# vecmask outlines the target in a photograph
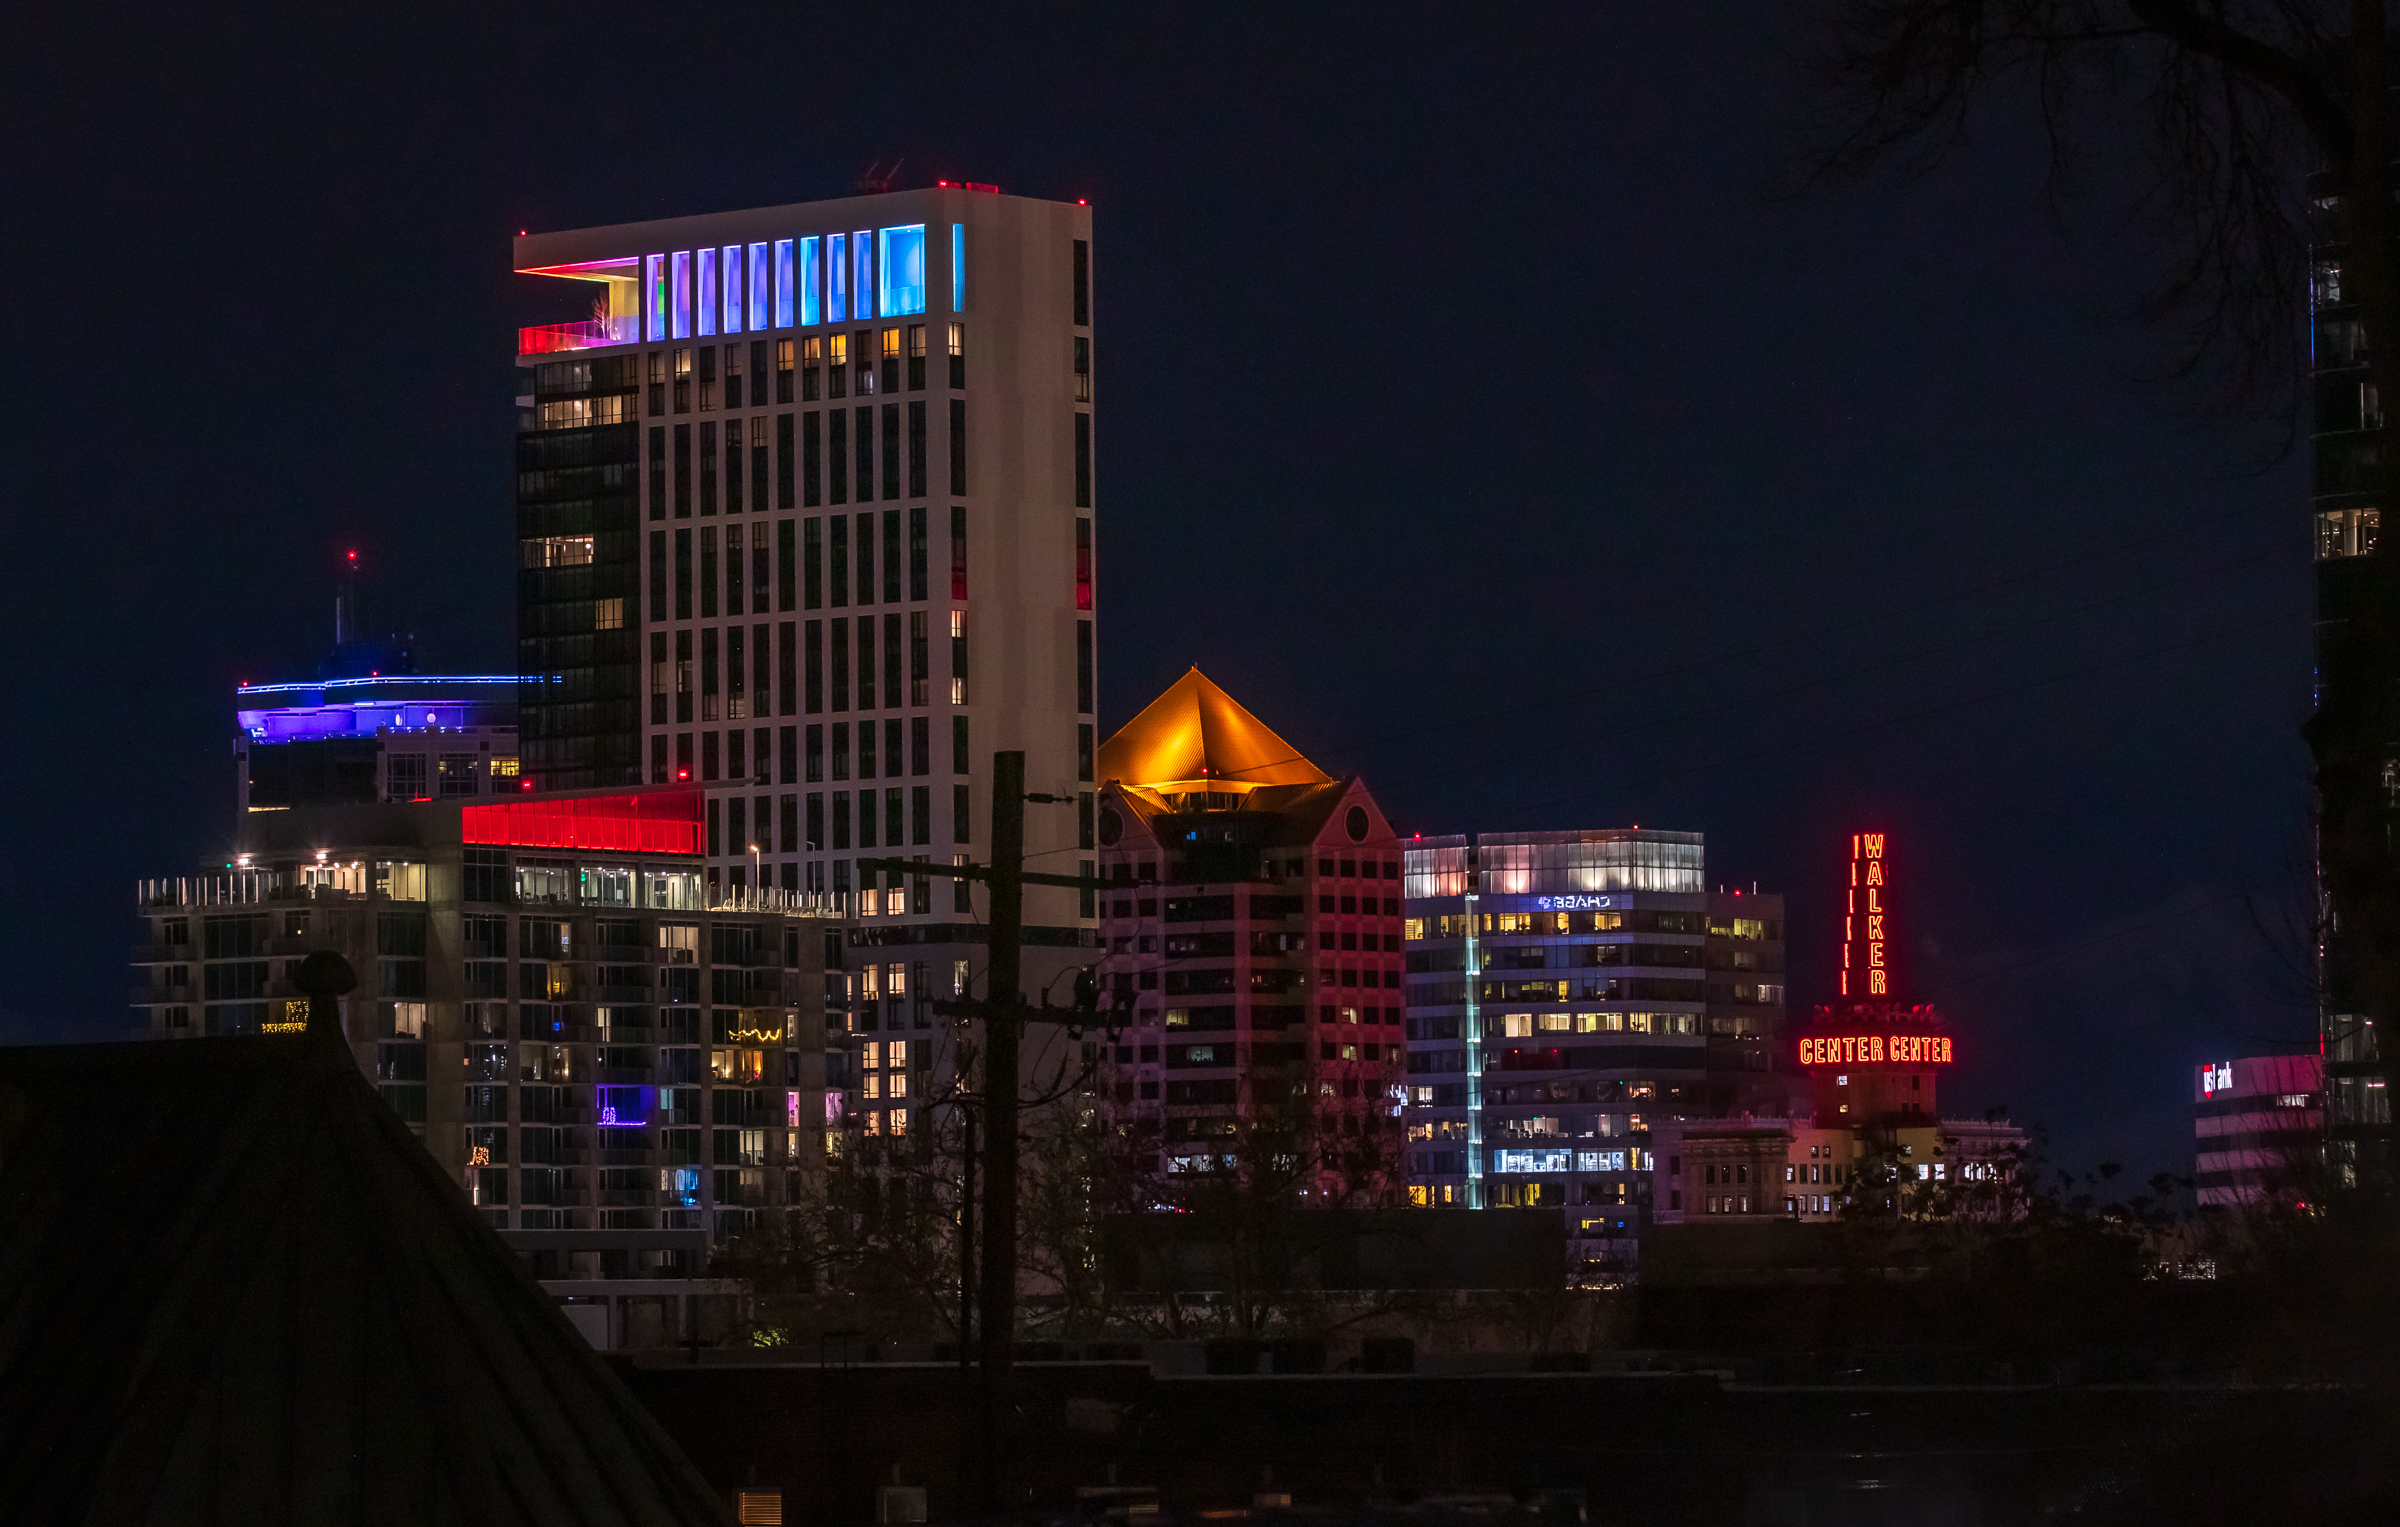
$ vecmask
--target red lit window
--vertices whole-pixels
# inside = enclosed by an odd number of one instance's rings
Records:
[[[1078,518],[1076,526],[1075,577],[1077,610],[1092,610],[1092,536],[1091,521],[1087,518]]]
[[[966,539],[966,510],[962,507],[953,507],[951,513],[951,599],[962,600],[968,598]]]
[[[658,791],[639,794],[502,803],[461,808],[461,834],[463,843],[665,853],[698,854],[701,850],[702,794],[697,791]]]

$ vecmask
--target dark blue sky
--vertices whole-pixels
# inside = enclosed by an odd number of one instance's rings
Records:
[[[510,327],[582,316],[574,293],[507,273],[510,234],[843,194],[873,161],[1096,207],[1104,711],[1120,722],[1194,661],[1327,768],[1361,772],[1410,831],[1646,825],[1706,831],[1713,879],[1788,893],[1798,1004],[1826,994],[1839,845],[1862,825],[1894,833],[1916,992],[1949,1004],[1964,1055],[1946,1110],[2004,1100],[2075,1160],[2189,1168],[2189,1074],[2200,1060],[2305,1043],[2309,1020],[2256,922],[2295,904],[2303,867],[2308,580],[2300,466],[2242,475],[2255,443],[2184,423],[2138,374],[2141,341],[2092,317],[2130,290],[2107,242],[2068,249],[2039,217],[2034,146],[2004,120],[1941,177],[1797,201],[1772,194],[1790,154],[1791,85],[1775,59],[1783,6],[1752,0],[1701,7],[818,7],[428,6],[347,19],[320,9],[52,8],[0,22],[0,271],[9,292],[0,467],[17,635],[1,649],[20,718],[0,839],[0,1034],[59,1039],[122,1032],[131,881],[205,860],[228,830],[232,684],[307,669],[328,638],[331,565],[361,547],[374,618],[413,630],[429,667],[492,672],[511,666]]]

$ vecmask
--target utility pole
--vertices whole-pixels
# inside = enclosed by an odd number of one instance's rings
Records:
[[[936,1009],[984,1018],[983,1151],[980,1324],[978,1342],[977,1436],[982,1504],[986,1514],[1002,1512],[1000,1423],[1013,1360],[1015,1338],[1019,1143],[1018,1124],[1022,1029],[1029,1016],[1022,989],[1023,886],[1034,884],[1098,891],[1099,879],[1024,871],[1024,808],[1027,802],[1070,805],[1072,797],[1026,794],[1022,751],[997,751],[993,756],[991,863],[987,866],[945,866],[893,857],[858,860],[860,869],[983,881],[990,887],[989,945],[991,953],[984,1001],[936,1004]],[[972,1247],[962,1247],[962,1360],[967,1338],[964,1322]],[[1045,1007],[1040,1016],[1067,1019],[1077,1015]],[[971,1193],[973,1124],[970,1114],[968,1130]]]
[[[1019,1158],[1018,1103],[1021,1048],[1024,813],[1024,754],[1020,751],[995,752],[992,786],[989,938],[991,953],[987,982],[985,1053],[985,1146],[982,1299],[979,1360],[982,1379],[979,1431],[987,1510],[1000,1511],[998,1421],[1013,1359]]]

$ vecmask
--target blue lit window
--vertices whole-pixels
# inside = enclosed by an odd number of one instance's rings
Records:
[[[679,251],[670,256],[670,338],[682,339],[691,337],[692,303],[691,272],[691,252]]]
[[[826,296],[826,322],[843,322],[849,318],[848,295],[849,289],[846,235],[834,234],[825,238],[827,271]]]
[[[646,340],[655,341],[665,339],[666,301],[666,257],[662,254],[653,254],[645,258],[645,303],[646,313],[645,334]]]
[[[801,326],[812,326],[821,322],[822,256],[820,239],[814,237],[801,239]],[[779,326],[790,327],[788,304]]]
[[[966,287],[965,257],[966,237],[963,224],[953,224],[951,231],[951,283],[952,311],[963,313]]]
[[[630,1128],[647,1126],[655,1101],[656,1088],[642,1086],[609,1086],[598,1088],[598,1125],[604,1128]]]
[[[754,332],[769,328],[770,292],[770,272],[767,243],[762,242],[749,245],[749,329]],[[783,241],[780,264],[786,273],[782,286],[782,326],[789,327],[789,241]]]
[[[888,317],[922,314],[926,311],[925,288],[925,228],[924,224],[881,229],[878,233],[879,295],[879,316]]]
[[[717,331],[717,250],[712,247],[698,250],[698,294],[699,304],[697,333],[701,336],[714,336]]]
[[[793,323],[794,275],[794,241],[790,239],[775,240],[775,322],[777,328],[791,328]],[[808,306],[814,310],[813,282],[804,296]],[[810,257],[813,262],[813,240],[809,240]]]
[[[742,277],[742,245],[725,246],[722,254],[724,303],[722,332],[730,336],[742,332],[744,283]]]
[[[691,1167],[662,1168],[661,1174],[662,1186],[667,1197],[672,1201],[687,1207],[698,1204],[699,1169]]]
[[[852,311],[854,318],[864,320],[873,314],[873,239],[870,230],[858,230],[851,235],[853,273],[852,292]]]

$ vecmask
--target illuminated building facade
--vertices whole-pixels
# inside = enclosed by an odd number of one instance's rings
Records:
[[[707,794],[707,873],[719,883],[858,895],[857,912],[903,943],[948,943],[969,914],[946,883],[855,873],[855,855],[976,858],[985,850],[991,753],[1024,750],[1029,790],[1089,793],[1096,705],[1090,209],[946,184],[937,188],[520,237],[515,267],[596,293],[591,320],[520,331],[519,598],[525,772],[538,789],[695,783]],[[1088,850],[1088,817],[1033,814],[1027,851],[1036,857]],[[1029,924],[1088,930],[1070,889],[1029,888]]]
[[[2194,1086],[2197,1200],[2204,1207],[2227,1207],[2271,1200],[2291,1205],[2309,1202],[2321,1193],[2325,1166],[2326,1105],[2323,1057],[2308,1054],[2249,1058],[2202,1064]]]
[[[2336,177],[2319,175],[2309,190],[2313,485],[2316,685],[2320,694],[2339,665],[2382,662],[2350,641],[2351,621],[2379,597],[2374,560],[2384,505],[2377,487],[2376,458],[2382,447],[2383,411],[2371,373],[2356,288],[2343,277],[2350,254],[2350,219]],[[2326,1152],[2336,1179],[2353,1181],[2359,1165],[2385,1151],[2393,1119],[2375,1029],[2354,975],[2345,965],[2336,944],[2323,948],[2319,985]],[[2387,693],[2392,675],[2376,672],[2371,682]],[[2386,837],[2398,826],[2387,802]],[[2388,783],[2396,766],[2387,755],[2384,766]]]
[[[1657,1131],[1651,1164],[1654,1223],[1741,1224],[1765,1219],[1830,1220],[1864,1195],[1866,1208],[1898,1211],[1904,1188],[1969,1180],[2001,1170],[2024,1146],[2023,1132],[2000,1120],[1943,1120],[1938,1113],[1937,1081],[1957,1059],[1957,1042],[1937,1007],[1905,1001],[1900,977],[1893,844],[1888,833],[1852,834],[1846,861],[1837,1002],[1817,1006],[1809,1022],[1786,1042],[1803,1087],[1799,1094],[1730,1119],[1674,1121]]]
[[[1120,1026],[1100,1077],[1102,1106],[1121,1139],[1134,1139],[1144,1167],[1169,1176],[1207,1170],[1277,1123],[1272,1108],[1305,1094],[1311,1140],[1346,1160],[1344,1188],[1397,1191],[1398,1109],[1404,1058],[1400,898],[1401,844],[1361,780],[1326,775],[1194,668],[1100,747],[1097,833],[1102,878],[1102,1002]]]
[[[236,808],[240,813],[313,806],[485,795],[519,788],[515,676],[420,675],[406,639],[361,640],[349,630],[357,605],[357,553],[349,553],[343,592],[336,597],[335,642],[309,681],[241,685],[237,690]]]
[[[237,825],[237,848],[216,873],[143,882],[138,902],[145,928],[136,995],[149,1034],[162,1039],[275,1030],[304,1021],[305,1003],[293,982],[301,958],[321,948],[342,952],[360,982],[341,1007],[355,1060],[499,1230],[740,1233],[760,1210],[791,1203],[825,1155],[823,974],[831,908],[801,895],[709,895],[700,850],[704,819],[698,791],[645,792],[305,808],[248,815]]]
[[[409,674],[242,686],[237,692],[237,807],[246,812],[329,805],[481,796],[516,791],[520,785],[516,719],[518,680],[513,676],[442,676]]]
[[[1653,1129],[1667,1117],[1722,1115],[1769,1078],[1769,1043],[1784,1021],[1782,897],[1708,891],[1701,834],[1635,829],[1413,838],[1405,845],[1404,913],[1411,1194],[1421,1203],[1473,1207],[1556,1207],[1566,1213],[1587,1261],[1612,1261],[1644,1212]]]

